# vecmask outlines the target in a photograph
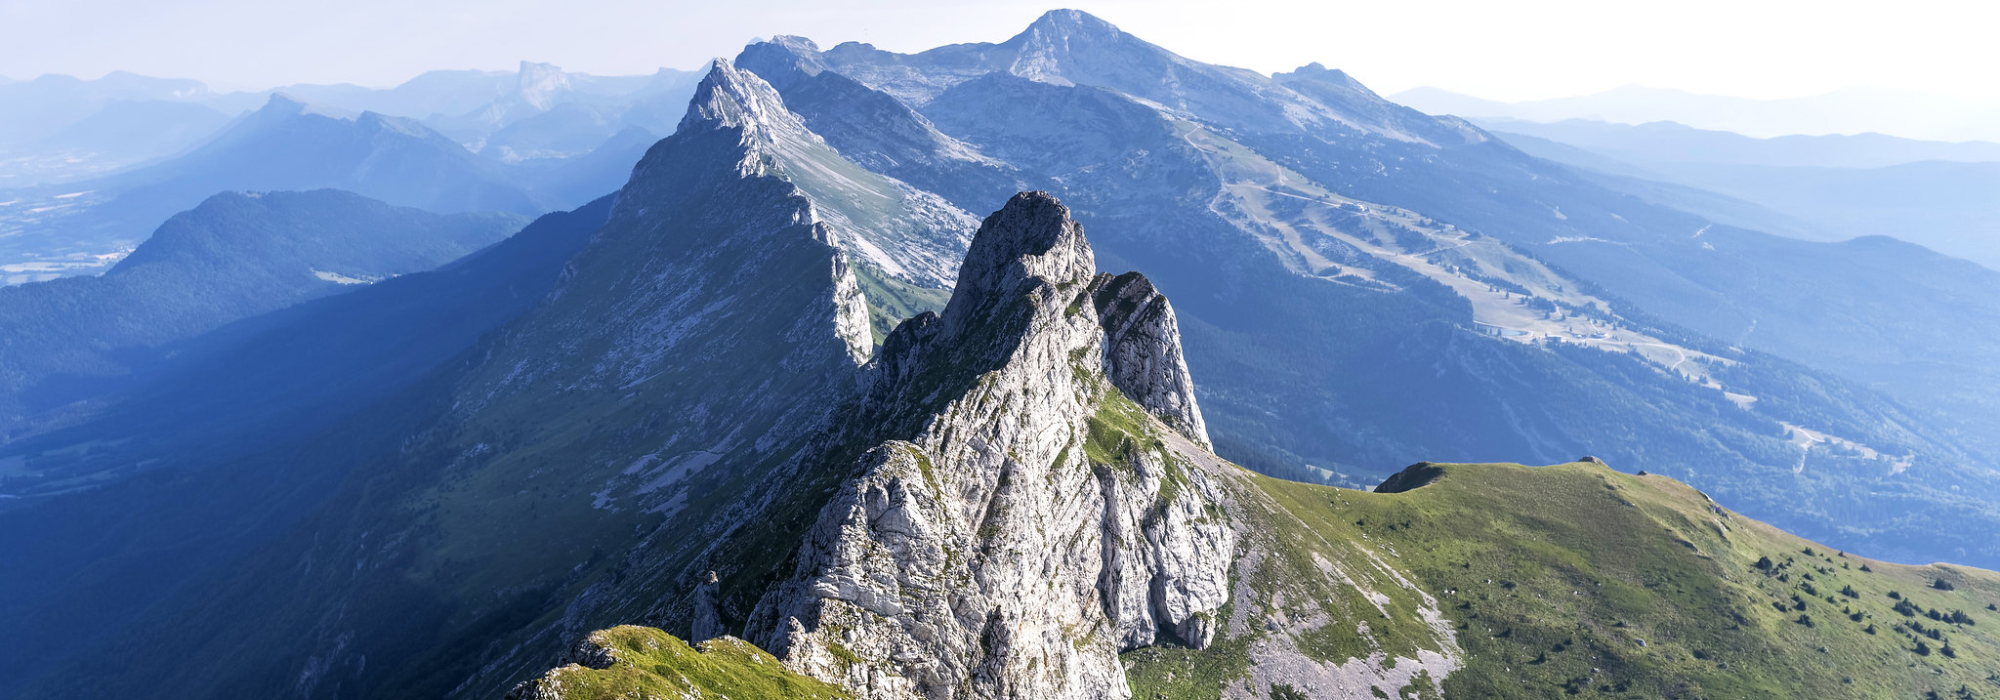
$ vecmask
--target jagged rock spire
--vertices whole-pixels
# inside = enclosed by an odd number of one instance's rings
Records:
[[[1141,275],[1096,275],[1089,243],[1066,207],[1045,192],[1023,192],[984,221],[960,270],[960,283],[942,316],[920,315],[896,330],[875,363],[877,394],[843,424],[888,427],[849,470],[861,474],[837,489],[797,554],[794,575],[761,600],[747,627],[753,640],[779,653],[793,670],[847,686],[871,700],[923,698],[1119,698],[1129,696],[1117,653],[1167,637],[1203,646],[1215,635],[1215,612],[1226,600],[1236,534],[1219,512],[1221,487],[1199,464],[1213,463],[1182,360],[1171,308]]]
[[[1045,283],[1059,288],[1087,283],[1095,270],[1094,255],[1079,224],[1071,218],[1068,208],[1047,192],[1016,193],[1003,208],[987,218],[976,234],[959,271],[959,283],[943,316],[951,323],[973,310],[1027,291],[1028,286]]]

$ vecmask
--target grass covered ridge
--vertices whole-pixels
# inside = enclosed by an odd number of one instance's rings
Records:
[[[678,638],[652,627],[621,626],[592,633],[587,643],[609,651],[614,661],[608,668],[594,669],[574,664],[562,666],[508,694],[509,700],[630,700],[695,697],[726,698],[733,700],[800,699],[844,700],[852,697],[840,688],[787,671],[776,658],[746,641],[730,637],[711,639],[693,648]]]
[[[1433,482],[1405,493],[1379,494],[1255,478],[1268,494],[1309,528],[1314,539],[1357,540],[1394,555],[1389,561],[1439,599],[1465,653],[1464,666],[1441,683],[1447,697],[1889,698],[1952,697],[2000,698],[2000,575],[1974,568],[1890,565],[1833,551],[1722,509],[1696,490],[1665,477],[1627,475],[1596,464],[1577,463],[1537,468],[1514,465],[1445,465]]]

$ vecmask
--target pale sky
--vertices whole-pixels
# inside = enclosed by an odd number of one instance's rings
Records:
[[[1425,84],[1494,99],[1518,100],[1583,94],[1630,84],[1757,98],[1794,97],[1849,87],[1904,88],[1975,100],[2000,102],[1999,2],[1932,0],[1877,2],[1734,0],[1617,1],[1613,0],[1382,0],[1347,2],[1078,0],[1070,3],[1190,58],[1272,72],[1315,61],[1342,68],[1385,95]],[[522,59],[551,62],[570,70],[609,75],[643,73],[662,66],[692,70],[713,55],[733,55],[752,37],[799,33],[827,46],[854,39],[902,52],[949,43],[1005,40],[1059,0],[997,2],[798,0],[746,3],[670,0],[351,0],[306,2],[279,0],[0,0],[0,75],[20,80],[51,72],[94,78],[113,69],[207,81],[220,89],[260,88],[304,82],[390,86],[433,68],[511,69]]]

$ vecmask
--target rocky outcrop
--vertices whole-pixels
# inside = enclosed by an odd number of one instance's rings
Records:
[[[689,642],[698,643],[727,633],[717,609],[717,594],[719,586],[719,578],[715,571],[708,571],[699,579],[693,595]]]
[[[1101,274],[1091,287],[1090,298],[1106,333],[1104,346],[1105,370],[1114,385],[1171,427],[1203,447],[1210,447],[1206,426],[1196,403],[1192,380],[1183,358],[1177,322],[1165,299],[1143,275],[1133,272],[1117,276]]]
[[[1170,638],[1200,647],[1213,637],[1215,612],[1228,600],[1228,569],[1236,543],[1217,478],[1183,453],[1206,439],[1180,356],[1171,307],[1138,276],[1094,278],[1090,247],[1065,207],[1044,193],[1022,193],[985,221],[959,270],[959,285],[943,314],[906,322],[885,342],[865,412],[886,415],[914,406],[937,407],[915,434],[881,443],[867,452],[800,546],[792,576],[767,594],[750,618],[749,633],[796,670],[876,698],[1096,698],[1129,696],[1118,652]]]

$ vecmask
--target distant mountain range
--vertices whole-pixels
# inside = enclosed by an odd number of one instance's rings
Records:
[[[700,73],[661,68],[652,75],[612,77],[566,72],[553,65],[523,61],[518,71],[430,71],[393,88],[302,84],[251,92],[216,93],[197,81],[152,78],[118,71],[93,81],[52,74],[27,82],[0,83],[0,190],[76,181],[171,156],[210,137],[233,116],[261,108],[274,97],[314,104],[335,114],[370,112],[420,121],[477,151],[504,162],[566,158],[587,153],[625,128],[639,126],[660,134],[670,130]]]
[[[1761,138],[1801,134],[1860,134],[1874,132],[1924,140],[2000,142],[2000,105],[1903,90],[1853,88],[1815,96],[1766,100],[1699,94],[1679,90],[1629,86],[1589,95],[1510,103],[1478,98],[1435,88],[1418,88],[1397,93],[1390,98],[1430,114],[1449,114],[1470,118],[1508,118],[1542,122],[1583,119],[1630,124],[1670,121],[1705,129],[1724,130]]]
[[[416,120],[368,112],[352,115],[274,94],[262,108],[241,116],[197,146],[164,161],[94,179],[7,192],[0,208],[0,282],[11,283],[98,272],[142,241],[160,222],[218,192],[338,188],[401,205],[442,213],[493,211],[530,215],[583,204],[618,187],[654,136],[652,131],[630,125],[574,158],[511,165],[478,155]]]
[[[1473,119],[1487,130],[1531,136],[1560,142],[1636,163],[1669,162],[1748,166],[1870,169],[1926,161],[1975,162],[2000,162],[2000,143],[1984,141],[1947,142],[1918,140],[1871,133],[1852,135],[1789,135],[1770,138],[1755,138],[1732,132],[1696,128],[1673,122],[1654,122],[1632,125],[1595,120],[1573,119],[1545,123],[1515,119]]]
[[[222,133],[171,160],[109,176],[60,186],[12,191],[0,215],[0,269],[9,283],[96,272],[138,245],[171,214],[188,209],[219,192],[339,188],[398,205],[442,213],[485,211],[537,214],[551,206],[520,183],[504,165],[473,155],[456,143],[411,120],[368,113],[353,117],[333,116],[280,95],[263,108],[234,120]]]
[[[103,275],[0,288],[0,442],[10,441],[70,412],[63,406],[89,398],[128,375],[150,349],[205,333],[230,322],[262,314],[359,285],[437,267],[504,238],[525,223],[521,217],[501,214],[439,215],[387,204],[342,191],[321,190],[301,193],[219,194],[166,221],[152,237]]]
[[[1908,140],[1874,134],[1855,136],[1791,136],[1764,140],[1663,122],[1632,126],[1577,120],[1548,123],[1501,120],[1480,122],[1510,143],[1534,155],[1611,176],[1600,183],[1654,202],[1698,213],[1721,222],[1810,239],[1835,240],[1864,236],[1891,236],[2000,270],[2000,157],[2000,144],[1985,142],[1948,143]],[[1664,183],[1722,194],[1742,203],[1705,199],[1681,189],[1651,184]]]
[[[221,128],[235,111],[202,103],[216,96],[196,81],[151,78],[115,71],[99,79],[86,81],[59,75],[44,76],[33,81],[0,83],[0,190],[98,175],[173,154],[198,142]]]

